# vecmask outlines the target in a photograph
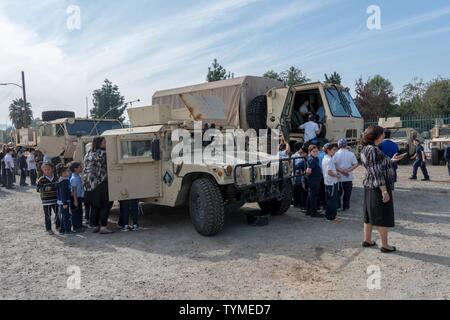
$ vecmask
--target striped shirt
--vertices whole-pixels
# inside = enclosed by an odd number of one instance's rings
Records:
[[[363,148],[361,155],[361,159],[364,166],[366,170],[363,182],[363,187],[370,189],[375,189],[381,186],[386,186],[389,190],[393,190],[393,172],[392,163],[391,159],[386,156],[377,146],[372,145],[368,145]]]
[[[53,177],[49,177],[43,176],[38,180],[37,185],[37,191],[40,193],[43,206],[49,206],[56,205],[57,203],[57,188],[58,180],[55,176]]]

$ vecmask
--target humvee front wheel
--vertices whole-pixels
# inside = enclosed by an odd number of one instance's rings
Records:
[[[283,188],[281,200],[274,199],[269,201],[262,202],[258,202],[261,209],[264,213],[269,213],[274,216],[284,215],[289,209],[291,207],[292,201],[293,192],[291,183],[286,183]]]
[[[432,149],[432,164],[433,166],[437,166],[440,165],[440,157],[439,150],[437,149]]]
[[[201,178],[194,181],[191,187],[189,202],[189,209],[192,222],[197,232],[204,236],[213,236],[219,233],[224,228],[225,213],[224,204],[221,192],[217,185],[213,180],[206,178]]]

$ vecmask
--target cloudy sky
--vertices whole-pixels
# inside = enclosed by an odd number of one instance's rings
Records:
[[[86,95],[91,100],[92,91],[100,87],[105,77],[116,83],[127,100],[141,99],[143,105],[148,105],[155,90],[204,82],[208,66],[214,58],[236,75],[260,75],[269,69],[280,71],[292,65],[302,68],[312,80],[323,80],[323,74],[338,71],[343,75],[345,84],[353,87],[356,78],[380,74],[389,78],[399,93],[405,83],[416,77],[428,80],[438,75],[450,78],[450,2],[446,0],[412,1],[408,0],[323,0],[319,1],[295,0],[176,0],[89,1],[85,0],[0,0],[0,82],[20,82],[20,70],[26,71],[28,99],[32,104],[37,118],[43,110],[59,109],[76,111],[77,115],[84,116]],[[8,122],[8,107],[12,99],[21,96],[19,88],[0,86],[0,123]],[[381,30],[369,30],[367,26],[367,8],[374,4],[381,8]],[[80,7],[81,29],[73,29],[73,11],[68,10],[72,6]]]

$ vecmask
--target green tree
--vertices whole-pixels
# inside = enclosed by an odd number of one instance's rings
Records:
[[[376,77],[370,78],[365,83],[362,78],[359,78],[356,83],[356,96],[355,101],[363,117],[367,119],[375,119],[388,116],[394,111],[397,98],[394,92],[393,86],[389,80],[379,75],[374,76]]]
[[[124,97],[120,93],[119,89],[117,85],[113,85],[112,82],[106,79],[103,84],[101,89],[95,90],[93,93],[93,103],[94,107],[90,111],[92,117],[98,119],[114,119],[123,122],[125,118],[123,116],[124,111],[125,113],[126,106],[124,106]]]
[[[208,82],[211,82],[223,80],[230,79],[234,78],[234,73],[227,72],[227,70],[220,65],[217,60],[218,59],[214,59],[212,65],[213,66],[208,68],[207,79]]]
[[[24,108],[24,101],[21,97],[20,99],[16,99],[10,104],[9,109],[9,117],[13,124],[16,129],[27,128],[29,127],[33,120],[33,115],[32,108],[31,104],[27,102],[27,104]]]
[[[336,72],[335,72],[328,76],[328,74],[323,75],[325,76],[325,83],[333,84],[337,85],[341,85],[342,83],[342,78],[340,74]]]
[[[280,81],[281,82],[283,82],[283,80],[280,75],[280,74],[276,72],[273,70],[269,70],[263,74],[263,77]]]
[[[398,107],[394,111],[392,115],[395,116],[419,115],[424,111],[424,103],[423,98],[425,93],[427,89],[427,84],[421,79],[414,78],[410,83],[404,85],[402,92],[400,95],[400,103]]]
[[[302,84],[310,82],[310,79],[306,77],[308,76],[302,70],[297,68],[293,66],[292,65],[289,69],[281,73],[281,78],[283,81],[285,85],[290,86]]]
[[[429,114],[436,115],[440,114],[445,115],[450,114],[450,79],[440,78],[440,77],[435,79],[428,83],[425,93],[423,95],[423,103],[424,107],[423,114]]]

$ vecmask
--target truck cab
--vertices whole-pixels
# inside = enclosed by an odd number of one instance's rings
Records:
[[[341,86],[317,82],[308,84],[299,85],[288,88],[287,87],[275,88],[269,91],[267,95],[267,127],[274,129],[281,129],[286,139],[290,141],[290,144],[304,143],[304,131],[298,127],[303,123],[308,122],[308,114],[315,114],[317,122],[321,124],[322,130],[319,136],[319,140],[332,142],[336,143],[339,139],[344,138],[348,140],[350,145],[356,145],[363,131],[364,121],[348,89]],[[299,112],[302,105],[308,105],[308,111],[307,115],[294,115]],[[295,123],[294,119],[300,119],[300,123]]]

